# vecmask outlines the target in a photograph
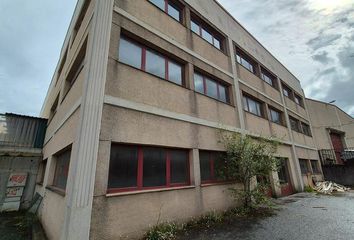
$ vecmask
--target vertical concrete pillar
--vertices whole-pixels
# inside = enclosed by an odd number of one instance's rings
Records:
[[[236,102],[235,104],[236,108],[237,106],[238,114],[236,114],[239,119],[241,131],[242,134],[246,133],[245,132],[245,122],[244,118],[242,98],[241,96],[239,83],[237,70],[236,67],[236,61],[235,50],[233,42],[231,38],[228,38],[228,43],[230,51],[230,55],[231,59],[232,70],[234,82]]]
[[[107,67],[110,35],[112,22],[113,8],[114,0],[107,0],[105,1],[95,1],[94,13],[89,32],[88,46],[86,56],[85,78],[84,83],[82,101],[80,109],[80,116],[78,133],[72,151],[71,166],[69,176],[64,223],[61,236],[62,240],[66,240],[89,239],[92,206],[95,176],[102,114]]]
[[[200,186],[201,184],[200,166],[199,154],[199,150],[197,149],[193,149],[192,152],[192,184],[194,184],[196,186]]]
[[[291,143],[291,147],[292,151],[291,152],[293,160],[294,161],[289,161],[290,171],[291,169],[290,174],[292,177],[293,182],[294,186],[297,191],[303,191],[304,187],[304,185],[302,179],[300,164],[298,160],[296,149],[294,144],[294,140],[291,128],[288,111],[287,110],[285,99],[283,93],[283,88],[281,82],[279,78],[277,78],[280,94],[281,92],[281,97],[286,123],[288,127],[288,131]]]

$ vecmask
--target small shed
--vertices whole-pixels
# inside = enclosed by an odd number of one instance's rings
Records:
[[[42,158],[42,151],[47,123],[46,119],[14,114],[10,113],[0,114],[0,211],[12,211],[28,208],[32,199],[37,179],[39,164]]]

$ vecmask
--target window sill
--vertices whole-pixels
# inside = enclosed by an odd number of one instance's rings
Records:
[[[185,86],[185,81],[183,78],[182,83],[183,84],[179,84],[169,80],[153,74],[144,70],[141,69],[134,66],[132,66],[123,62],[119,61],[119,59],[115,58],[111,58],[113,59],[118,62],[118,63],[123,65],[134,69],[149,75],[154,77],[160,80],[162,80],[166,82],[170,83],[176,86],[181,87],[185,89],[190,90],[190,89]]]
[[[194,92],[201,95],[216,101],[220,103],[225,104],[232,107],[236,107],[230,103],[221,101],[221,100],[214,98],[203,93],[199,92],[195,90],[194,91]]]
[[[37,182],[36,184],[40,186],[43,186],[43,182]]]
[[[221,185],[230,185],[237,184],[237,182],[228,181],[224,181],[222,182],[218,182],[202,183],[201,186],[202,187],[216,186]]]
[[[268,120],[267,121],[269,120],[265,118],[266,117],[260,116],[258,115],[248,111],[244,109],[243,108],[244,112],[245,112],[256,117],[260,118],[264,120]]]
[[[110,197],[123,196],[132,195],[148,193],[162,192],[169,191],[178,190],[191,189],[196,187],[193,185],[191,186],[174,187],[168,188],[153,189],[147,190],[142,190],[130,191],[122,192],[112,193],[108,193],[107,192],[106,197]]]
[[[269,121],[273,124],[277,124],[275,125],[280,126],[282,127],[287,128],[287,126],[281,123],[273,122],[271,120]]]
[[[58,188],[54,186],[46,186],[46,190],[47,189],[55,193],[64,197],[65,197],[66,193],[65,195],[65,190]]]
[[[224,55],[228,57],[228,56],[224,50],[222,49],[220,49],[216,47],[212,44],[206,40],[196,33],[194,32],[190,29],[191,32],[193,32],[191,33],[195,35],[207,43],[215,49],[219,51],[224,54]]]

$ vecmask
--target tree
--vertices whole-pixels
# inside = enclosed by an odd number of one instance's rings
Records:
[[[265,189],[269,189],[269,184],[268,187],[263,184],[259,184],[254,188],[252,188],[252,180],[257,177],[268,179],[271,173],[278,170],[279,166],[279,160],[274,156],[277,150],[278,142],[271,139],[260,138],[256,138],[235,133],[222,132],[221,136],[221,140],[225,147],[226,151],[225,167],[222,170],[222,174],[228,178],[241,182],[244,185],[242,190],[235,188],[230,189],[236,199],[243,201],[244,208],[250,208],[258,204],[266,202],[266,193]]]

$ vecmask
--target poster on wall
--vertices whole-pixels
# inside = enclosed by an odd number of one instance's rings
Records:
[[[1,207],[1,211],[18,211],[20,207],[21,202],[21,198],[23,194],[27,179],[27,173],[11,173],[8,179],[5,198],[3,203]]]

